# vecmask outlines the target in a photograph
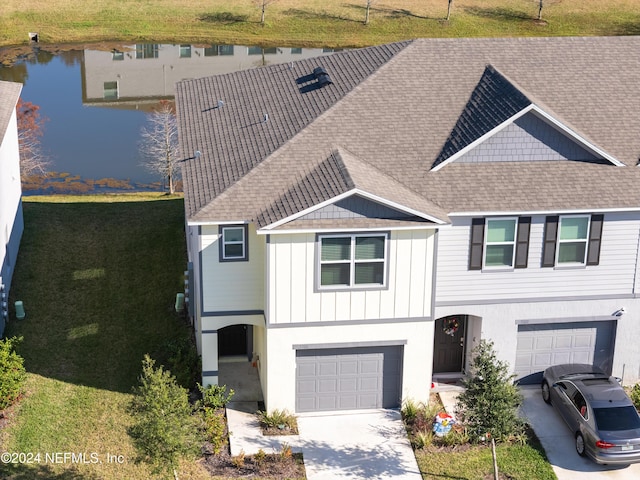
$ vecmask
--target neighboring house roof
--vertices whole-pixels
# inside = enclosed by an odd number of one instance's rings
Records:
[[[178,83],[177,97],[187,217],[191,221],[255,221],[261,228],[293,222],[303,211],[357,189],[397,204],[437,223],[447,220],[447,212],[502,212],[640,208],[640,170],[635,167],[640,151],[640,37],[591,37],[583,38],[425,39],[339,53],[330,56]],[[317,65],[325,68],[333,83],[319,89],[311,73]],[[512,136],[529,148],[523,152],[505,150]]]
[[[2,140],[7,130],[9,122],[15,110],[20,94],[22,88],[22,84],[13,82],[0,81],[0,141]]]

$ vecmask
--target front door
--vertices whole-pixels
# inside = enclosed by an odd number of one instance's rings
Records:
[[[435,323],[433,373],[458,372],[462,372],[463,363],[464,343],[466,324],[467,319],[465,315],[457,315],[438,319]]]

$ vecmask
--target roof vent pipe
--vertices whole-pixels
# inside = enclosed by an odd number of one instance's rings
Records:
[[[322,87],[333,83],[329,75],[326,70],[322,67],[317,67],[313,70],[313,74],[317,80],[318,84]]]

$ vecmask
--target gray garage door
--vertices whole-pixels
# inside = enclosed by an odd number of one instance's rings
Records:
[[[596,322],[582,322],[524,325],[518,325],[518,331],[515,373],[521,383],[538,383],[541,379],[541,372],[548,366],[565,363],[583,363],[596,365],[604,369],[607,373],[611,372],[616,321],[598,321]]]
[[[296,411],[301,412],[399,407],[401,394],[402,360],[403,346],[386,346],[380,347],[339,348],[327,349],[296,350]]]

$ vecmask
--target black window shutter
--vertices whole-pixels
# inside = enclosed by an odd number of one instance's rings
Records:
[[[555,264],[555,257],[559,217],[557,216],[547,216],[545,225],[542,261],[542,267],[553,267]]]
[[[518,226],[516,242],[515,268],[527,268],[528,264],[529,240],[531,220],[531,217],[519,217],[518,222]]]
[[[587,259],[587,265],[599,265],[599,260],[604,214],[595,214],[591,216],[591,221],[589,237]]]
[[[485,222],[485,218],[473,218],[471,226],[471,235],[469,259],[469,270],[481,270],[483,261],[484,228]]]

